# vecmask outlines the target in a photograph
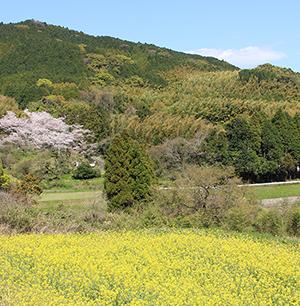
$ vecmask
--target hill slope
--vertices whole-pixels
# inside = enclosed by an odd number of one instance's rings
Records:
[[[83,88],[91,83],[102,85],[132,78],[130,81],[146,83],[152,86],[163,86],[167,83],[163,73],[175,68],[184,67],[198,71],[236,70],[234,66],[214,58],[186,54],[148,44],[134,43],[106,36],[96,37],[58,26],[48,25],[39,21],[30,20],[16,24],[0,24],[0,90],[2,94],[15,97],[23,107],[30,101],[39,98],[42,94],[40,90],[35,84],[38,79],[47,78],[54,82],[73,82]]]

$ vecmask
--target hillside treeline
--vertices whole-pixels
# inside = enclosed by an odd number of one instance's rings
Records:
[[[156,164],[156,175],[171,178],[173,171],[177,171],[189,164],[203,165],[232,166],[244,180],[254,182],[280,180],[298,177],[300,161],[300,79],[299,74],[287,69],[266,64],[253,69],[240,70],[225,62],[212,58],[186,54],[148,44],[134,43],[109,37],[97,37],[31,20],[16,24],[0,24],[0,114],[2,118],[8,110],[23,116],[23,109],[28,108],[30,112],[47,112],[55,118],[62,117],[67,125],[79,125],[90,132],[88,142],[93,144],[93,154],[104,155],[113,135],[124,133],[145,146]],[[90,152],[86,151],[85,158],[89,157]]]

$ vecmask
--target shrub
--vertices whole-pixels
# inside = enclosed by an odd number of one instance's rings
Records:
[[[222,226],[228,220],[228,213],[231,209],[248,205],[244,198],[243,190],[237,186],[238,180],[233,174],[233,169],[229,168],[224,169],[211,167],[207,167],[187,166],[183,172],[178,174],[179,178],[176,179],[173,186],[169,189],[156,190],[153,197],[153,201],[146,206],[141,212],[141,217],[147,226],[153,221],[152,225],[167,226],[194,227],[199,227]]]
[[[34,216],[34,212],[30,209],[32,202],[22,195],[15,192],[6,192],[0,191],[0,224],[3,231],[4,228],[6,232],[16,231],[17,232],[27,232],[32,229]]]
[[[266,210],[268,209],[263,209],[258,215],[254,225],[256,230],[263,233],[269,233],[274,235],[278,235],[282,234],[284,230],[283,227],[283,219],[278,209],[272,209]]]
[[[287,219],[287,232],[289,235],[296,236],[300,236],[300,207],[295,207],[297,208],[292,208],[288,214]]]
[[[90,166],[90,164],[86,163],[81,163],[76,169],[73,174],[73,178],[82,180],[95,178],[100,176],[100,174],[97,170]]]
[[[228,210],[223,225],[223,227],[227,229],[241,232],[246,231],[252,231],[254,230],[253,226],[255,223],[256,218],[260,208],[258,206],[254,205],[248,205],[250,204],[242,205],[242,204]]]
[[[183,172],[181,176],[176,182],[177,188],[181,191],[183,198],[182,206],[185,212],[190,214],[199,213],[202,215],[202,223],[207,226],[216,225],[221,225],[225,217],[228,210],[245,202],[242,190],[237,185],[240,181],[235,177],[233,168],[202,167],[194,166],[188,166]]]
[[[0,160],[0,191],[1,189],[5,189],[9,188],[10,184],[10,176],[5,173],[3,167],[1,159]]]
[[[27,196],[32,196],[39,195],[42,193],[42,189],[40,185],[40,179],[33,175],[29,173],[30,174],[25,175],[20,182],[18,182],[16,186],[14,191],[18,194],[19,194]]]

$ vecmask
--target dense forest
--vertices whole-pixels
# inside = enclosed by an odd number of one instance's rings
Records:
[[[300,153],[300,74],[287,69],[265,64],[253,69],[240,69],[215,58],[186,54],[149,44],[135,43],[105,36],[95,37],[79,32],[33,20],[15,24],[0,24],[0,117],[11,111],[22,117],[26,108],[31,112],[47,112],[55,118],[64,118],[67,125],[79,125],[90,132],[84,158],[89,159],[91,155],[105,155],[107,147],[114,135],[124,134],[142,145],[154,161],[156,176],[172,178],[174,172],[188,165],[233,166],[237,174],[245,181],[256,182],[282,180],[299,177]],[[18,163],[24,163],[22,154],[10,150],[13,167],[6,155],[4,163],[13,175]]]

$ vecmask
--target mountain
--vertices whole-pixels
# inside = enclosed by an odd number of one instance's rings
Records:
[[[23,108],[32,100],[36,100],[42,96],[42,92],[36,85],[37,80],[46,78],[54,82],[65,82],[74,83],[81,88],[85,88],[91,84],[101,85],[116,84],[123,82],[135,82],[144,83],[153,87],[164,87],[168,84],[164,74],[173,69],[184,68],[195,71],[232,71],[238,69],[232,65],[214,58],[182,53],[163,48],[150,44],[135,43],[106,36],[92,36],[66,28],[47,24],[43,22],[32,20],[28,20],[20,23],[0,24],[0,92],[5,95],[14,97]]]

